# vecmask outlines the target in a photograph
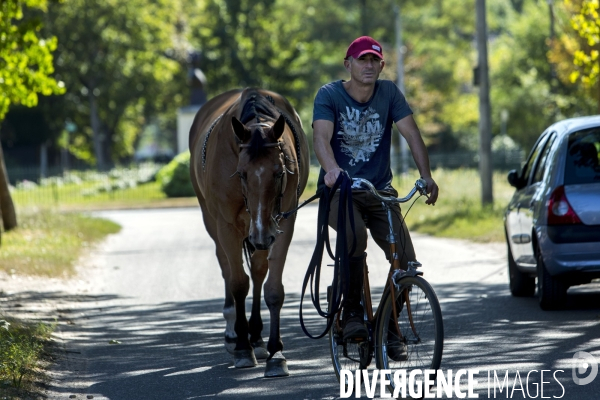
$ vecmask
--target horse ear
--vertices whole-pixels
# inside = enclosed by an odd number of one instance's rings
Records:
[[[285,119],[282,113],[280,116],[272,127],[272,129],[273,135],[275,140],[278,140],[282,135],[284,131],[285,127]]]
[[[232,126],[237,139],[241,143],[243,143],[249,139],[250,139],[251,134],[249,130],[245,127],[243,123],[239,121],[236,117],[232,117]]]

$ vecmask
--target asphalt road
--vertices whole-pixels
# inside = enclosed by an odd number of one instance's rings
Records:
[[[67,357],[56,367],[51,398],[126,399],[195,399],[209,397],[228,399],[334,399],[340,397],[340,389],[332,368],[326,339],[313,340],[306,337],[298,324],[299,295],[306,268],[315,244],[316,207],[308,206],[300,211],[284,274],[286,300],[282,314],[282,336],[291,377],[265,380],[263,362],[256,368],[236,370],[222,342],[225,323],[221,315],[224,289],[212,242],[204,230],[200,210],[195,208],[158,210],[112,211],[95,213],[122,224],[122,232],[110,237],[90,258],[92,272],[87,293],[73,298],[71,304],[59,312],[68,323],[59,326]],[[588,385],[576,385],[572,379],[573,356],[576,351],[586,351],[600,361],[600,285],[571,289],[567,310],[554,312],[541,311],[535,298],[512,298],[507,287],[505,246],[500,244],[484,244],[414,235],[413,241],[426,278],[433,286],[441,302],[445,329],[443,370],[479,369],[474,391],[481,398],[494,398],[493,385],[488,397],[488,371],[502,381],[508,372],[507,386],[501,394],[496,386],[496,398],[533,398],[543,385],[544,391],[536,398],[597,399],[600,395],[600,376]],[[378,292],[385,278],[385,260],[381,251],[370,242],[368,260],[371,284]],[[306,307],[307,326],[316,333],[325,323]],[[263,306],[263,320],[268,326],[268,310]],[[543,378],[540,370],[549,370]]]

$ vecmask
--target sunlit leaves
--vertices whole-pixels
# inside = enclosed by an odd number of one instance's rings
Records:
[[[570,0],[565,0],[565,4],[573,7],[575,11],[571,17],[571,26],[579,35],[584,41],[583,46],[574,53],[573,64],[578,68],[570,73],[570,78],[573,83],[579,80],[586,86],[591,87],[597,83],[600,73],[599,63],[600,31],[600,4],[598,0],[581,0],[578,11],[574,1]]]
[[[23,20],[23,2],[28,7],[45,10],[47,6],[47,0],[28,0],[24,2],[17,0],[1,0],[0,5],[0,121],[3,119],[11,104],[22,104],[29,107],[35,107],[38,102],[38,94],[48,95],[64,93],[64,84],[50,76],[54,71],[52,54],[58,45],[55,37],[44,39],[38,38],[38,32],[41,26],[41,22],[35,19]]]

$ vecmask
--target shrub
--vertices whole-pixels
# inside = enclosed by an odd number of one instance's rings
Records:
[[[184,152],[175,157],[171,162],[159,170],[157,177],[162,190],[166,195],[168,197],[191,197],[195,195],[190,179],[189,171],[190,159],[190,152]]]
[[[33,373],[44,346],[44,342],[48,340],[54,328],[51,326],[43,324],[28,325],[20,323],[11,323],[5,320],[0,320],[0,380],[7,380],[11,382],[12,386],[18,388],[22,387],[24,377]]]

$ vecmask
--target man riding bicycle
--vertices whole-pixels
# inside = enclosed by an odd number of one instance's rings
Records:
[[[419,130],[412,116],[412,112],[403,94],[392,81],[378,79],[385,64],[381,45],[371,37],[361,36],[351,43],[344,59],[344,66],[350,74],[350,81],[339,80],[322,86],[316,95],[313,116],[313,138],[315,152],[321,166],[318,184],[319,189],[333,186],[341,172],[345,171],[351,178],[364,178],[374,184],[376,189],[389,195],[398,196],[397,191],[391,186],[392,178],[390,159],[392,123],[395,123],[402,136],[406,139],[422,178],[426,181],[429,197],[425,204],[435,205],[438,195],[438,187],[431,175],[428,154]],[[368,190],[357,190],[352,193],[356,241],[355,251],[351,254],[349,287],[342,314],[344,339],[367,339],[368,333],[363,321],[363,308],[361,302],[361,292],[363,284],[363,271],[366,260],[367,227],[375,241],[386,253],[386,257],[390,260],[389,246],[386,240],[389,230],[387,215],[380,202]],[[399,205],[393,215],[394,232],[399,232],[399,254],[401,267],[406,270],[408,262],[416,259],[415,253],[409,233],[400,215]],[[337,225],[337,209],[339,205],[339,192],[332,198],[328,224],[335,229]],[[346,234],[348,243],[352,243],[353,235],[349,228]]]

